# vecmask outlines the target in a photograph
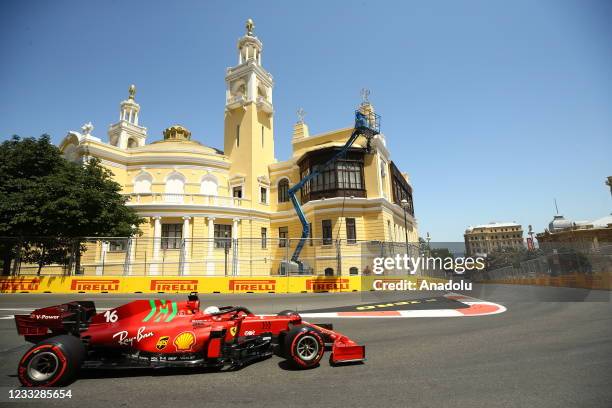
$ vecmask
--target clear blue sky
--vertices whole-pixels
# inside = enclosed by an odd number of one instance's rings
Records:
[[[422,236],[429,231],[435,241],[460,240],[467,225],[498,221],[514,221],[543,230],[554,214],[553,197],[564,215],[575,220],[598,218],[610,213],[612,201],[604,181],[612,170],[612,1],[507,1],[473,0],[377,2],[371,1],[274,2],[148,1],[5,1],[0,2],[0,138],[49,134],[57,144],[69,130],[77,130],[87,121],[94,122],[94,134],[105,140],[107,127],[118,118],[118,106],[131,82],[138,86],[137,100],[141,105],[141,123],[149,129],[149,141],[160,139],[162,130],[175,123],[183,124],[204,144],[223,148],[224,69],[237,63],[236,41],[244,32],[244,21],[251,16],[256,22],[255,32],[264,43],[263,64],[274,76],[275,134],[278,160],[288,159],[296,108],[303,107],[312,134],[350,125],[361,87],[371,88],[371,99],[383,119],[383,127],[393,159],[410,174],[415,191],[415,208]]]

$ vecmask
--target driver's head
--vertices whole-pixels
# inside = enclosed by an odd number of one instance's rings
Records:
[[[207,314],[216,314],[220,312],[220,310],[218,307],[214,306],[209,306],[205,308],[204,313]]]

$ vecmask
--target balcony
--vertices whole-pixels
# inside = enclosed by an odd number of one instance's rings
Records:
[[[229,109],[233,109],[237,108],[246,104],[246,99],[244,95],[239,95],[235,96],[232,96],[226,99],[226,107]]]
[[[182,205],[209,206],[238,208],[246,208],[250,200],[242,198],[200,194],[178,194],[156,193],[129,193],[123,195],[128,197],[127,205]]]
[[[272,114],[273,112],[273,107],[271,103],[264,97],[262,96],[258,96],[256,102],[258,110],[259,109],[267,113]]]

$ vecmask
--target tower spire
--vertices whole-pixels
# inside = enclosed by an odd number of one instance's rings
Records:
[[[120,113],[118,122],[111,125],[108,131],[110,145],[119,147],[123,149],[141,146],[145,145],[146,133],[146,128],[139,125],[139,121],[140,105],[135,101],[136,87],[133,83],[128,87],[128,98],[120,103]]]

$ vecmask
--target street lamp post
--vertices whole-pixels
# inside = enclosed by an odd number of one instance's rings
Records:
[[[407,219],[406,208],[408,204],[408,202],[405,198],[401,200],[401,205],[403,209],[404,217],[405,240],[406,248],[406,254],[408,254],[409,250],[408,236],[407,229]]]
[[[611,196],[612,194],[612,176],[608,176],[606,181],[605,183],[608,187],[609,185]]]

